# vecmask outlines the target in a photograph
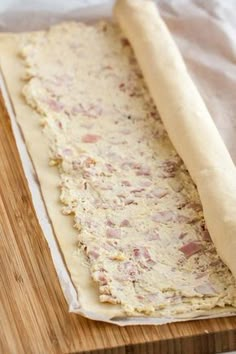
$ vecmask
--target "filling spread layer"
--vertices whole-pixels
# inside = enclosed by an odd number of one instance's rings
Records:
[[[74,227],[78,230],[78,247],[86,253],[92,278],[98,284],[101,302],[120,304],[127,314],[141,313],[168,316],[229,305],[236,306],[236,284],[231,273],[219,258],[207,231],[197,190],[189,174],[170,141],[146,87],[141,73],[130,46],[116,25],[104,22],[92,26],[76,23],[67,23],[52,27],[49,31],[25,35],[21,45],[20,53],[26,66],[23,94],[27,103],[40,114],[40,125],[49,142],[49,164],[57,168],[60,175],[60,200],[63,205],[61,213],[74,216]]]

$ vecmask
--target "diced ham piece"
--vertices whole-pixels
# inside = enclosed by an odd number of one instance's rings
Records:
[[[145,296],[141,295],[138,295],[136,296],[138,300],[145,300]]]
[[[104,191],[109,190],[113,190],[113,186],[109,184],[105,184],[107,185],[102,185],[100,186],[101,190],[106,190]]]
[[[152,216],[152,220],[155,222],[162,223],[166,223],[170,221],[174,221],[176,217],[175,213],[172,211],[161,211],[156,213]]]
[[[120,223],[120,227],[130,227],[131,226],[129,220],[125,219]]]
[[[122,185],[127,186],[131,186],[131,183],[129,181],[125,180],[121,181]]]
[[[80,113],[88,117],[94,118],[98,118],[102,113],[102,108],[98,105],[91,104],[86,107],[80,103],[77,105],[72,107],[71,112],[74,116],[75,115],[79,113]]]
[[[147,239],[150,241],[159,240],[160,238],[158,231],[155,229],[154,230],[150,230],[147,235]]]
[[[151,181],[146,179],[147,180],[141,180],[139,183],[140,186],[144,187],[148,187],[153,184],[152,183]]]
[[[152,193],[155,197],[159,198],[162,198],[168,194],[168,191],[166,189],[162,188],[158,188],[154,189],[152,192],[151,190],[151,195]]]
[[[192,241],[184,245],[180,248],[179,249],[180,251],[184,253],[185,257],[188,258],[197,253],[200,251],[201,251],[202,248],[200,244],[194,241]]]
[[[87,143],[95,143],[101,139],[101,136],[94,134],[87,134],[82,137],[82,142]]]
[[[92,249],[88,251],[88,255],[90,258],[97,259],[100,255],[98,251],[99,250],[93,249]]]
[[[125,89],[126,91],[125,82],[124,84],[123,82],[119,84],[119,89],[123,92],[125,92]]]
[[[195,219],[187,217],[188,216],[182,215],[176,215],[175,221],[178,223],[185,223],[190,224],[194,222],[195,220]]]
[[[89,108],[89,110],[90,116],[97,117],[101,115],[103,111],[102,108],[101,106],[100,108],[100,106],[96,104],[96,105],[91,104]]]
[[[121,279],[124,280],[135,280],[138,274],[138,271],[134,263],[130,261],[126,261],[124,262],[123,262],[118,265],[118,269],[121,274],[122,274]]]
[[[140,257],[141,253],[140,248],[134,248],[133,251],[134,257]]]
[[[46,102],[51,109],[55,112],[60,112],[64,109],[64,105],[61,103],[51,98],[46,101]]]
[[[106,231],[106,235],[108,238],[112,238],[119,239],[121,238],[121,230],[113,228],[108,228]]]
[[[106,285],[108,282],[108,278],[107,280],[106,274],[103,270],[100,270],[96,271],[92,273],[92,278],[93,276],[94,281],[100,282],[102,285]]]
[[[173,222],[178,223],[184,223],[189,224],[196,221],[184,215],[180,215],[170,210],[165,210],[167,211],[162,211],[155,213],[152,217],[152,219],[154,222],[163,223]]]
[[[143,188],[139,187],[141,188],[136,188],[130,191],[132,193],[139,193],[145,191],[145,188]]]
[[[126,195],[122,193],[118,193],[120,194],[117,194],[117,198],[118,197],[122,199],[123,199],[127,196]]]
[[[71,109],[71,113],[72,115],[76,115],[78,113],[84,112],[84,110],[80,107],[82,106],[77,105],[79,106],[73,106]]]
[[[129,168],[133,169],[138,170],[141,168],[141,164],[139,163],[138,163],[131,161],[124,161],[123,163],[122,161],[121,168],[124,170],[128,170]]]
[[[115,224],[114,222],[109,219],[107,219],[107,223],[106,221],[107,226],[113,227]]]
[[[134,199],[129,198],[125,200],[125,205],[136,204],[138,203],[135,203]]]
[[[142,168],[142,165],[141,164],[136,162],[137,163],[134,163],[132,164],[132,168],[138,170]]]
[[[154,265],[156,262],[152,260],[151,256],[147,248],[145,247],[137,247],[133,249],[133,254],[135,259],[140,260],[143,266],[146,268],[151,265]]]
[[[150,259],[150,255],[148,249],[145,247],[137,247],[139,248],[134,248],[133,251],[134,257],[136,257],[140,258],[142,256],[146,259]]]
[[[150,168],[148,167],[141,167],[138,171],[137,169],[136,175],[139,176],[150,176],[151,174]]]
[[[80,127],[84,128],[89,130],[90,129],[92,128],[94,124],[90,122],[81,122],[80,125]]]
[[[102,248],[105,248],[103,249],[109,252],[113,252],[114,251],[114,247],[116,247],[113,245],[117,242],[110,243],[112,242],[107,241],[109,242],[102,243]]]
[[[117,170],[113,167],[115,166],[113,166],[109,163],[106,163],[105,165],[108,171],[111,173],[115,172]]]
[[[194,290],[199,293],[203,295],[214,296],[216,296],[217,295],[215,290],[213,286],[209,283],[207,283],[197,286]]]
[[[60,129],[64,128],[63,127],[62,123],[59,121],[58,120],[57,124]]]
[[[163,162],[161,166],[161,173],[160,177],[166,178],[170,178],[175,176],[176,173],[178,168],[178,164],[174,161],[170,160],[167,160]]]

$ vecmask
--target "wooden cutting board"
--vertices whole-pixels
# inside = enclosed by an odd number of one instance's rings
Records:
[[[60,287],[47,244],[42,233],[33,208],[31,198],[12,132],[9,118],[0,93],[0,354],[26,354],[94,353],[108,353],[112,354],[137,353],[141,354],[172,353],[200,354],[222,352],[236,349],[236,317],[195,321],[158,326],[134,326],[121,328],[117,326],[85,319],[77,315],[68,313],[68,308]]]

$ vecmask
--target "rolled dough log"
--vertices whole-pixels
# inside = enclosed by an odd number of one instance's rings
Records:
[[[166,26],[160,17],[153,1],[149,0],[118,0],[115,7],[115,15],[122,29],[130,42],[145,78],[148,87],[164,123],[167,131],[176,149],[186,165],[198,189],[202,204],[206,223],[213,241],[217,249],[218,254],[231,270],[236,278],[236,168],[212,119],[198,91],[188,73],[180,53],[171,36]]]

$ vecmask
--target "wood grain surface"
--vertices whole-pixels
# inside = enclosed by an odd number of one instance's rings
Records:
[[[236,317],[195,321],[158,326],[134,326],[121,328],[117,326],[85,319],[78,315],[68,314],[68,309],[59,284],[47,244],[44,238],[35,214],[26,180],[24,175],[12,132],[9,118],[4,106],[2,97],[0,94],[0,354],[13,354],[90,353],[130,354],[187,353],[213,353],[227,351],[236,349]]]

